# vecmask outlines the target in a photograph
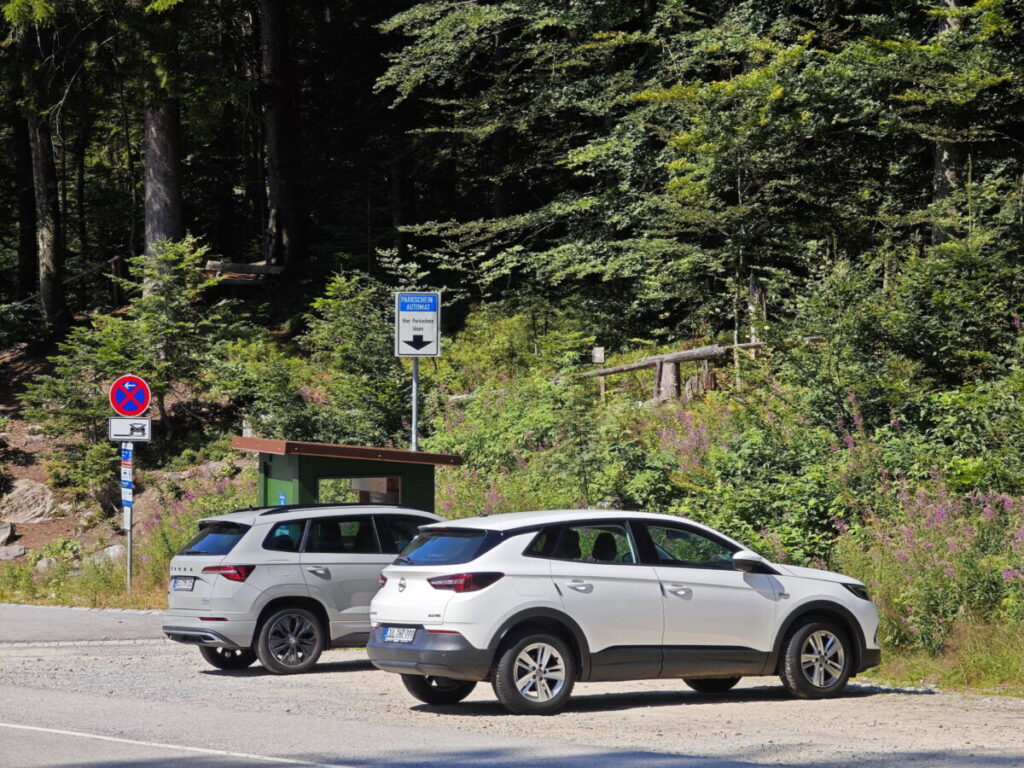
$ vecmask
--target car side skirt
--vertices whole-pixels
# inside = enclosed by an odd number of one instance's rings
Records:
[[[769,653],[743,647],[717,646],[614,646],[591,655],[591,673],[586,681],[599,682],[678,677],[709,678],[758,675],[766,664]]]

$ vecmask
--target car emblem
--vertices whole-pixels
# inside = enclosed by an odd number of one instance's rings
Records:
[[[404,577],[399,579],[398,586],[398,590],[399,592],[403,592],[405,590],[406,586],[406,581]]]

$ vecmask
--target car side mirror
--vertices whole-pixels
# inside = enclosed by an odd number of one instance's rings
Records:
[[[767,565],[767,561],[763,557],[752,551],[744,549],[742,549],[732,554],[731,561],[734,569],[749,573],[762,572]]]

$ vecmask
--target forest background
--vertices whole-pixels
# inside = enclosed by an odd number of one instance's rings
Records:
[[[867,582],[884,615],[885,676],[1011,691],[1024,690],[1024,420],[1021,318],[1024,314],[1024,0],[347,0],[3,0],[0,40],[0,348],[5,349],[5,427],[28,421],[45,436],[48,482],[81,524],[43,548],[0,569],[0,599],[159,606],[169,557],[190,533],[196,517],[252,503],[252,470],[226,444],[244,425],[260,436],[405,447],[408,440],[409,374],[391,350],[391,290],[444,289],[445,349],[439,361],[425,367],[424,449],[461,454],[464,467],[439,471],[438,507],[448,517],[578,505],[682,514],[718,527],[779,561],[841,569]],[[162,510],[147,522],[139,591],[124,595],[120,565],[94,557],[89,549],[118,539],[116,453],[105,435],[106,386],[128,370],[154,386],[159,440],[138,455]],[[609,379],[604,390],[589,376],[591,347],[606,347],[610,365],[701,345],[746,342],[755,337],[766,346],[713,361],[715,387],[695,398],[653,399],[649,370]],[[3,445],[0,494],[10,491],[26,455],[11,441]],[[245,286],[217,275],[209,260],[262,265]],[[17,377],[12,360],[35,363],[31,376]]]

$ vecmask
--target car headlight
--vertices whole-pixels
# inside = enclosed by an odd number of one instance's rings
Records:
[[[857,597],[866,601],[870,601],[869,593],[866,587],[860,584],[846,583],[842,583],[842,586]]]

